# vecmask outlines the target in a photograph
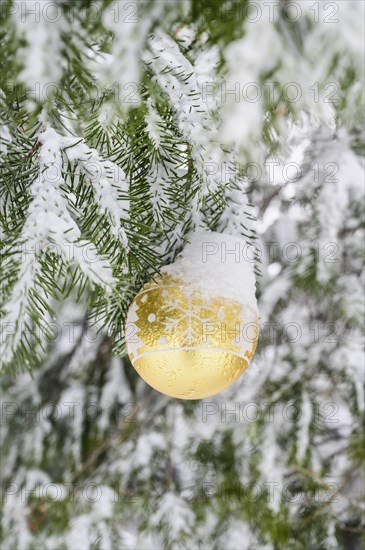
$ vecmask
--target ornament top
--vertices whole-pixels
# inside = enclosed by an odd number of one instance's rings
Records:
[[[252,254],[252,246],[247,244],[243,238],[236,236],[200,230],[193,233],[181,253],[173,263],[162,268],[161,272],[178,278],[182,281],[187,283],[192,290],[199,290],[205,295],[209,295],[213,297],[220,297],[236,301],[258,314],[257,302],[255,294],[255,283],[254,264]]]

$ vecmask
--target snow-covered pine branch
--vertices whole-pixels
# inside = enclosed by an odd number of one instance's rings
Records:
[[[48,128],[38,136],[39,148],[39,174],[30,187],[30,202],[22,232],[15,240],[11,239],[7,246],[8,258],[5,267],[9,274],[9,279],[16,282],[9,288],[10,294],[5,296],[5,314],[2,325],[4,350],[3,361],[7,366],[17,355],[17,351],[20,346],[26,364],[27,349],[29,344],[25,338],[27,331],[34,335],[35,327],[40,330],[44,341],[49,331],[47,327],[52,313],[50,298],[60,294],[61,279],[66,275],[59,271],[59,281],[55,275],[55,270],[52,266],[53,256],[57,256],[63,264],[76,266],[82,276],[87,278],[91,284],[102,288],[109,294],[116,283],[113,273],[113,267],[105,254],[100,254],[93,242],[85,239],[76,221],[80,216],[74,205],[70,204],[65,188],[66,155],[69,162],[77,161],[85,172],[95,191],[95,199],[99,207],[99,219],[106,214],[111,227],[111,233],[125,248],[127,240],[120,221],[128,210],[128,201],[126,196],[122,203],[118,198],[114,186],[126,195],[125,177],[122,170],[109,161],[103,161],[97,153],[75,138],[63,137],[52,128]],[[77,282],[82,287],[82,279]]]
[[[221,165],[224,155],[220,145],[217,126],[210,108],[210,103],[204,100],[202,86],[206,82],[198,81],[196,69],[180,50],[178,44],[165,33],[157,32],[149,42],[149,48],[143,57],[144,62],[150,67],[154,74],[154,79],[162,91],[169,99],[171,107],[175,111],[178,128],[191,148],[191,153],[196,165],[197,172],[203,183],[202,188],[203,196],[215,192],[220,182],[220,178],[213,175],[216,167]],[[212,51],[206,53],[212,60],[210,66],[210,76],[213,78],[215,68],[218,62],[218,52],[215,47]],[[198,61],[205,64],[206,56],[201,56]]]
[[[97,151],[88,147],[84,141],[76,138],[63,139],[63,150],[65,151],[67,158],[70,162],[77,162],[86,179],[91,185],[94,190],[94,199],[99,209],[99,216],[106,216],[111,228],[111,233],[113,237],[120,241],[123,248],[128,252],[128,241],[127,236],[122,224],[122,220],[128,219],[129,203],[128,192],[129,194],[129,185],[123,170],[116,164],[108,160],[101,159]]]

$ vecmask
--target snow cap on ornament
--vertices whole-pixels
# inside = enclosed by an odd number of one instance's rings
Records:
[[[213,232],[197,231],[191,237],[182,252],[173,263],[163,268],[160,275],[145,285],[134,299],[128,312],[126,329],[128,354],[133,365],[141,377],[151,386],[162,393],[180,399],[199,399],[217,394],[233,384],[246,369],[256,349],[259,328],[253,264],[247,254],[247,243],[241,238]]]

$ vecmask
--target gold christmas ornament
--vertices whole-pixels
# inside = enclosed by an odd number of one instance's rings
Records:
[[[127,316],[126,337],[129,356],[133,365],[141,377],[151,386],[162,393],[180,399],[199,399],[217,394],[233,384],[246,369],[255,351],[258,337],[258,313],[255,296],[255,281],[252,262],[249,262],[247,245],[242,239],[211,232],[200,232],[194,234],[178,259],[172,264],[163,269],[162,274],[144,286],[133,301]]]

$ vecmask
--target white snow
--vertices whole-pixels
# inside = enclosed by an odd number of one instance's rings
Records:
[[[192,152],[198,171],[204,182],[203,191],[206,194],[215,190],[217,185],[221,180],[219,170],[217,175],[216,168],[221,167],[227,156],[223,152],[221,147],[217,124],[211,112],[211,102],[204,100],[202,85],[204,80],[209,78],[208,83],[213,82],[214,74],[214,68],[218,60],[216,49],[208,50],[200,55],[195,66],[183,55],[175,41],[161,31],[157,31],[149,43],[150,51],[146,51],[143,55],[143,61],[154,70],[156,81],[168,96],[176,114],[177,123],[182,134],[192,146]],[[209,59],[209,64],[205,65],[206,59]]]
[[[2,155],[6,155],[8,149],[8,145],[12,142],[12,138],[9,129],[7,125],[3,124],[0,128],[0,158]]]
[[[30,187],[30,193],[33,197],[28,210],[27,216],[20,239],[19,253],[20,267],[18,277],[10,298],[6,305],[6,313],[3,320],[2,331],[6,337],[2,337],[3,359],[4,363],[10,360],[26,329],[26,321],[31,327],[30,306],[30,292],[36,288],[40,267],[38,255],[48,250],[60,255],[66,262],[75,262],[86,276],[109,291],[114,280],[108,258],[99,256],[93,243],[81,239],[81,232],[70,212],[67,198],[62,188],[64,181],[62,173],[63,162],[62,150],[66,145],[70,145],[69,141],[61,136],[52,128],[48,128],[38,136],[40,144],[39,174]],[[46,292],[41,286],[37,286],[37,290],[42,298],[47,302]],[[48,314],[45,314],[41,323],[47,333]],[[11,334],[5,335],[8,327],[15,327]],[[86,245],[88,254],[83,253]],[[103,187],[103,179],[99,187]],[[22,319],[22,323],[17,322]]]
[[[101,213],[106,213],[111,224],[111,229],[112,235],[119,239],[123,246],[128,250],[128,243],[125,231],[121,223],[121,219],[128,217],[129,205],[129,200],[119,198],[118,193],[122,193],[127,194],[129,190],[128,182],[124,171],[117,165],[109,160],[102,160],[96,149],[92,149],[88,147],[84,140],[77,138],[63,138],[62,143],[68,159],[73,162],[78,162],[83,172],[93,187],[95,192],[95,199]]]
[[[187,285],[189,291],[198,290],[208,296],[221,297],[238,302],[257,314],[257,303],[255,295],[255,278],[252,262],[247,261],[245,255],[247,243],[241,238],[214,232],[198,230],[189,237],[189,241],[178,258],[171,264],[164,267],[161,271],[177,278]]]
[[[13,18],[19,34],[24,36],[27,45],[20,47],[19,54],[23,67],[19,78],[25,83],[36,99],[43,102],[52,86],[58,85],[67,61],[60,55],[62,46],[62,32],[67,31],[66,19],[62,14],[60,6],[55,2],[44,5],[33,0],[29,0],[25,2],[15,3],[13,13]]]

